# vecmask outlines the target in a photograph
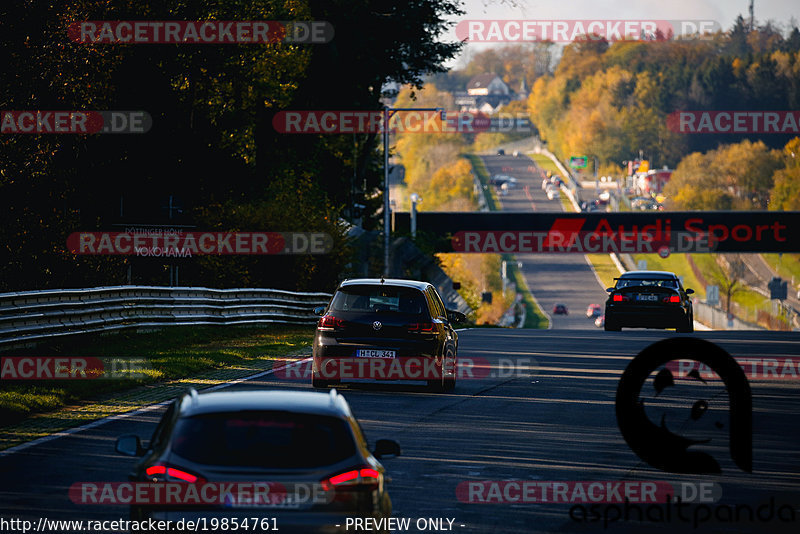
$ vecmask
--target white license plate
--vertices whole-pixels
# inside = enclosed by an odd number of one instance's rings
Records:
[[[366,349],[356,349],[356,357],[367,358],[387,358],[392,359],[396,357],[396,350]]]
[[[641,294],[637,296],[637,300],[644,301],[657,301],[659,296],[655,295],[651,295],[645,294],[643,295]]]

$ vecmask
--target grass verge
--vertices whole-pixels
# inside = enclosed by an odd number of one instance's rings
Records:
[[[191,387],[202,388],[270,369],[276,359],[310,352],[314,326],[275,326],[262,327],[170,327],[160,331],[147,333],[122,332],[111,335],[74,336],[41,344],[36,347],[4,352],[2,356],[93,357],[145,360],[147,369],[141,377],[130,378],[79,380],[35,380],[19,381],[3,380],[0,384],[0,449],[116,413],[120,413],[173,397],[181,390]]]

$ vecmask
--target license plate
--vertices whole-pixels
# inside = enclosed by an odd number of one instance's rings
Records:
[[[239,497],[231,495],[227,495],[224,503],[224,507],[240,509],[242,508],[255,509],[283,509],[296,510],[301,508],[301,499],[296,495],[290,493],[266,499],[258,499],[248,496],[243,496]]]
[[[367,358],[385,358],[392,359],[396,357],[396,350],[366,349],[356,349],[356,357]]]
[[[645,294],[641,294],[637,296],[637,300],[644,301],[657,301],[659,296],[655,295]]]

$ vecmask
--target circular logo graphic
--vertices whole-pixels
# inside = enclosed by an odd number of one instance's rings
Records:
[[[372,325],[374,330],[378,331],[379,330],[382,328],[382,323],[379,321],[374,321]]]

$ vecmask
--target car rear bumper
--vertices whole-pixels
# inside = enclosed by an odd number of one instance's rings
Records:
[[[606,323],[612,323],[618,326],[642,327],[665,328],[672,328],[682,325],[687,319],[687,312],[681,307],[660,307],[634,306],[616,307],[606,307],[605,318]]]

